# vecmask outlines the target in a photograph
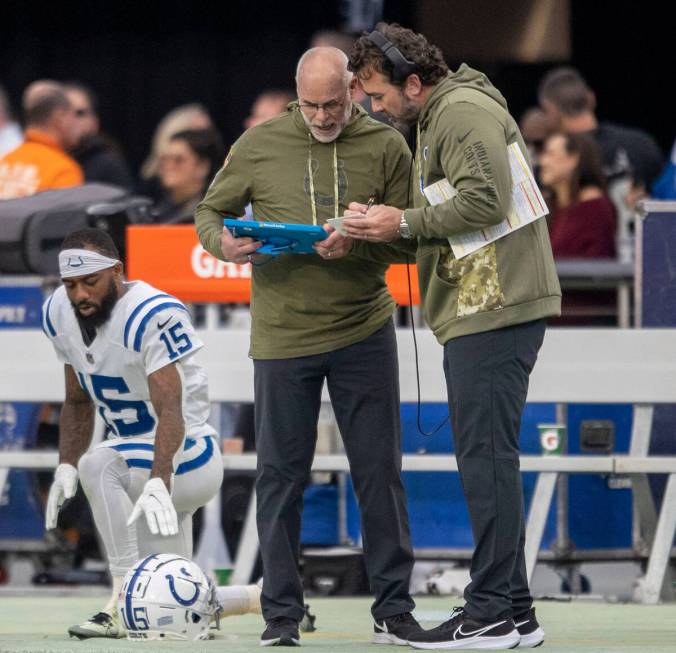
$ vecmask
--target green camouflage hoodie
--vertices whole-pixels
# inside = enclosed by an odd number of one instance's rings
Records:
[[[355,106],[351,119],[334,143],[321,143],[313,138],[295,102],[287,113],[246,131],[235,144],[196,211],[196,227],[202,246],[214,256],[222,259],[219,240],[222,229],[222,217],[243,216],[246,205],[251,201],[254,220],[323,225],[329,217],[342,216],[350,201],[366,203],[371,196],[378,203],[406,206],[411,155],[403,137],[394,129],[370,118],[360,106]],[[389,260],[385,248],[371,244],[372,256],[361,243],[349,256],[333,260],[324,260],[317,255],[281,254],[253,267],[251,306],[252,326],[250,355],[258,359],[281,359],[324,353],[359,342],[380,328],[392,316],[395,306],[384,279]]]
[[[434,87],[419,116],[419,136],[411,183],[412,208],[404,212],[412,235],[418,238],[417,264],[425,318],[442,344],[452,338],[560,314],[561,294],[545,220],[541,218],[460,259],[455,259],[447,240],[448,236],[459,235],[500,223],[506,217],[511,200],[511,177],[506,146],[516,142],[526,157],[526,148],[515,121],[508,112],[505,99],[483,74],[463,64]],[[420,190],[444,178],[459,192],[454,198],[431,207]]]

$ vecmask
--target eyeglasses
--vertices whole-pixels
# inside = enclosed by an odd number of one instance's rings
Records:
[[[299,103],[299,106],[308,117],[312,117],[317,114],[320,109],[323,109],[327,114],[336,115],[341,112],[345,105],[345,101],[332,100],[326,103],[319,104],[317,103],[303,102]]]

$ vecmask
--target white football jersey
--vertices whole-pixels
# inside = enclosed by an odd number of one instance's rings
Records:
[[[62,285],[43,304],[43,329],[52,342],[59,360],[72,366],[81,385],[91,398],[108,428],[110,438],[140,437],[154,438],[158,420],[150,399],[148,376],[168,364],[176,363],[183,382],[183,417],[187,436],[197,437],[216,434],[207,421],[210,410],[206,372],[195,360],[193,354],[203,346],[193,327],[186,307],[177,299],[141,281],[125,283],[126,293],[119,298],[108,321],[97,329],[96,338],[88,347],[85,343],[75,313]]]

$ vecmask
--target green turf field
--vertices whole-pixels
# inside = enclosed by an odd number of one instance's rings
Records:
[[[183,650],[193,652],[231,651],[237,653],[259,649],[258,639],[263,626],[260,614],[225,619],[214,641],[193,643],[173,642],[129,642],[125,640],[94,640],[80,641],[67,638],[66,629],[97,611],[105,600],[104,596],[88,597],[50,596],[12,597],[2,596],[0,600],[0,652],[12,651],[49,652],[54,651],[84,653],[95,651]],[[616,653],[626,651],[641,653],[676,653],[676,604],[652,607],[584,602],[540,602],[536,604],[539,619],[548,636],[541,653]],[[370,600],[364,598],[315,598],[310,601],[312,612],[317,615],[317,632],[302,636],[302,646],[325,653],[374,652],[374,645],[370,644],[372,625],[369,613]],[[435,626],[441,615],[452,607],[454,600],[445,598],[418,597],[418,617],[436,619],[423,623],[427,627]]]

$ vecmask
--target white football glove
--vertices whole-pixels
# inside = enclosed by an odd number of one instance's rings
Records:
[[[59,511],[65,500],[73,497],[77,489],[78,477],[77,469],[73,465],[66,463],[61,463],[56,468],[53,481],[49,491],[45,519],[45,526],[48,530],[56,528]]]
[[[174,535],[178,533],[178,517],[169,492],[161,477],[155,477],[146,482],[143,492],[137,501],[127,523],[128,526],[132,525],[140,515],[144,512],[150,532],[154,535],[160,533],[164,536]]]

